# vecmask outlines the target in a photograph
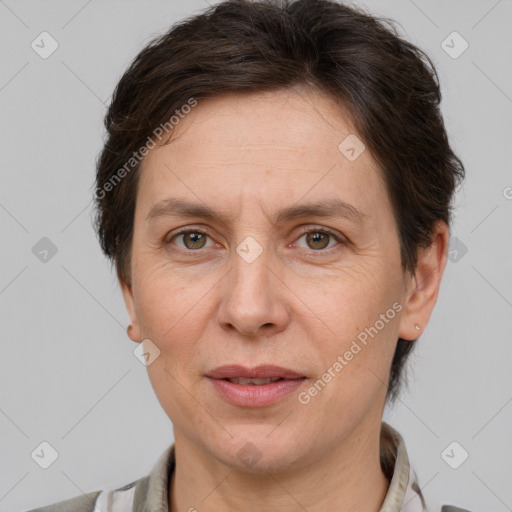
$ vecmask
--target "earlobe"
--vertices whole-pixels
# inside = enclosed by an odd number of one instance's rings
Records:
[[[127,328],[127,334],[130,339],[135,342],[140,343],[142,340],[141,334],[134,303],[134,300],[131,286],[125,283],[121,280],[119,280],[122,293],[126,308],[130,318],[131,323]]]
[[[415,340],[420,336],[427,324],[436,303],[439,292],[442,276],[446,265],[449,234],[448,226],[440,220],[433,229],[432,243],[428,248],[419,250],[417,267],[413,276],[409,278],[407,292],[404,301],[404,311],[400,320],[399,337],[406,340]]]

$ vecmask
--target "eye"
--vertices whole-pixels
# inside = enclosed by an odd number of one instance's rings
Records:
[[[304,231],[299,240],[304,238],[305,242],[307,245],[306,249],[309,249],[315,252],[323,252],[323,249],[330,248],[334,245],[329,246],[330,242],[336,242],[343,243],[341,239],[333,233],[328,230],[324,228],[315,228],[313,229],[309,228],[308,230]]]
[[[202,249],[207,248],[207,240],[211,236],[206,232],[199,229],[185,229],[171,235],[165,239],[165,244],[169,244],[174,243],[180,250],[191,252],[198,252]],[[302,248],[308,249],[312,252],[327,252],[326,249],[332,248],[337,242],[343,245],[343,240],[334,233],[322,227],[323,228],[311,228],[304,230],[298,240],[304,239],[307,246]],[[174,241],[181,240],[181,244]]]
[[[177,239],[177,240],[181,239],[183,246],[176,244],[180,249],[192,251],[205,248],[206,242],[209,235],[203,231],[196,229],[192,230],[190,229],[188,230],[184,230],[174,234],[173,236],[167,239],[166,243],[170,243],[174,240]]]

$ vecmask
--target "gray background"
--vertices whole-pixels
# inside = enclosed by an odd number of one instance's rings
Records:
[[[136,346],[125,334],[128,318],[114,274],[102,255],[91,225],[91,203],[95,158],[102,145],[104,111],[118,78],[139,49],[172,23],[205,7],[205,1],[28,1],[0,0],[1,65],[0,70],[1,168],[0,221],[2,232],[2,263],[0,267],[0,304],[2,315],[2,342],[0,402],[0,511],[24,510],[113,485],[123,485],[147,474],[172,439],[172,427],[154,395],[145,368],[131,353]],[[512,242],[511,231],[512,193],[511,156],[512,70],[510,66],[512,7],[511,0],[459,1],[408,0],[379,2],[356,3],[400,22],[407,37],[431,54],[440,75],[443,91],[443,111],[453,146],[466,165],[468,178],[456,198],[456,217],[452,232],[452,254],[445,273],[438,304],[410,364],[411,386],[385,418],[401,432],[431,509],[447,502],[483,512],[512,510],[512,379],[510,368],[512,357]],[[48,59],[42,59],[30,46],[42,31],[48,31],[60,46]],[[40,468],[30,455],[45,440],[56,449],[60,457],[47,469]],[[470,454],[458,469],[452,469],[440,454],[454,440]],[[440,45],[455,30],[469,43],[469,48],[455,60]],[[44,263],[31,250],[45,236],[58,248]],[[462,453],[458,447],[450,454],[455,461]],[[449,44],[460,49],[460,40]]]

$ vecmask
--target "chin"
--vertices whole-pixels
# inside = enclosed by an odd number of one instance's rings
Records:
[[[296,448],[303,444],[291,436],[289,431],[283,430],[280,436],[274,434],[267,424],[259,428],[248,428],[241,430],[235,435],[216,449],[215,454],[223,463],[235,469],[252,473],[262,473],[268,471],[276,471],[287,468],[294,464],[301,455]]]

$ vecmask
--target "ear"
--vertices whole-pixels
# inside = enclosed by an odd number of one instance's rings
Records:
[[[406,340],[416,340],[424,330],[436,303],[444,270],[446,265],[449,240],[449,229],[445,222],[437,221],[432,233],[432,243],[428,248],[419,250],[417,267],[413,276],[409,274],[409,278],[406,287],[406,295],[403,314],[401,316],[399,328],[399,337]],[[420,326],[419,330],[415,328],[416,324]]]
[[[122,292],[126,308],[129,315],[132,328],[127,331],[127,333],[131,340],[135,342],[140,343],[142,339],[140,327],[137,316],[133,295],[132,289],[132,285],[126,283],[122,277],[118,274],[118,279]]]

